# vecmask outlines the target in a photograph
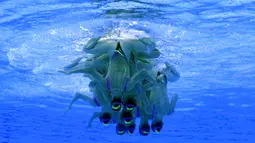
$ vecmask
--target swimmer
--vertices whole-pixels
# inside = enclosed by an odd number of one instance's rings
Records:
[[[145,78],[150,81],[154,80],[153,79],[147,72],[147,70],[143,69],[136,73],[131,77],[130,72],[130,68],[127,59],[123,54],[123,52],[119,44],[118,44],[114,54],[111,58],[109,64],[108,71],[106,77],[101,76],[99,72],[95,69],[91,67],[86,67],[75,69],[71,68],[73,69],[68,71],[62,71],[67,74],[76,73],[83,73],[92,80],[95,80],[99,82],[102,88],[106,88],[110,92],[112,99],[111,104],[112,110],[116,111],[120,111],[122,108],[122,100],[123,94],[126,90],[127,84],[131,81],[133,81],[138,82],[135,80],[140,80],[141,78]],[[131,86],[134,83],[130,83]],[[130,81],[128,80],[131,79]],[[134,87],[133,85],[132,88]]]
[[[102,100],[97,100],[103,97],[94,94],[96,97],[93,98],[81,93],[76,93],[75,97],[72,100],[65,112],[68,111],[77,100],[80,99],[84,100],[84,101],[89,103],[90,106],[95,107],[101,107],[101,112],[94,112],[87,125],[87,128],[91,128],[91,125],[93,121],[97,118],[99,118],[100,122],[104,125],[107,125],[113,123],[117,123],[116,126],[116,133],[119,135],[123,135],[126,131],[127,128],[121,120],[121,112],[113,112],[110,107],[110,101],[108,101],[108,103],[104,105],[105,104],[99,104],[103,102],[98,102]],[[129,132],[132,132],[132,127],[132,125],[131,125],[130,129],[131,131]],[[105,102],[104,100],[103,103]]]
[[[155,43],[151,39],[146,37],[144,38],[137,38],[134,34],[132,30],[124,31],[115,30],[108,34],[106,34],[102,37],[98,37],[90,39],[84,47],[84,52],[94,54],[101,55],[99,54],[107,53],[110,58],[109,68],[106,79],[107,87],[110,91],[112,96],[112,109],[115,111],[120,111],[122,108],[122,102],[121,100],[123,92],[126,90],[126,85],[129,79],[131,78],[129,65],[128,63],[132,54],[134,55],[133,60],[137,61],[137,57],[151,58],[155,58],[159,57],[160,53],[155,47]],[[139,74],[145,76],[147,70],[141,70]],[[135,76],[139,77],[138,74]],[[148,75],[147,73],[148,78],[150,78]]]
[[[136,107],[139,106],[140,102],[144,99],[140,98],[140,97],[142,93],[140,92],[142,92],[140,88],[141,84],[139,81],[132,89],[123,93],[124,97],[123,95],[122,101],[124,105],[124,112],[122,112],[122,117],[121,119],[124,124],[127,128],[127,132],[131,135],[134,131],[136,125],[135,124],[136,117],[137,113],[137,111]],[[135,61],[133,58],[135,57],[133,53],[131,53],[131,59],[133,59],[129,61],[130,70],[130,74],[132,75],[136,74],[136,72],[142,69],[152,70],[152,66],[150,62],[145,59],[141,58],[138,59],[140,60]],[[142,80],[142,78],[140,79],[136,79],[138,80]],[[138,106],[137,104],[138,102]],[[145,108],[147,108],[146,106]]]
[[[164,102],[168,103],[160,106],[162,107],[159,109],[160,108],[155,109],[157,108],[152,109],[149,113],[143,106],[144,105],[139,106],[139,113],[138,117],[140,117],[139,133],[143,136],[147,136],[149,133],[151,128],[153,132],[160,133],[160,132],[163,127],[163,123],[162,121],[164,116],[173,114],[175,109],[176,104],[178,97],[175,93],[170,103],[169,102],[167,99],[157,99],[160,100],[167,100]],[[152,124],[150,128],[149,123],[150,122],[147,122],[151,119],[152,119]],[[165,107],[167,111],[168,109],[168,113],[166,114],[161,114],[164,113]],[[159,98],[161,98],[161,95],[156,96]],[[152,107],[155,104],[151,104]]]
[[[105,125],[109,124],[111,120],[112,112],[110,112],[111,109],[109,105],[109,101],[110,99],[107,91],[103,90],[98,82],[93,76],[97,75],[95,76],[101,77],[101,76],[105,77],[106,73],[108,67],[104,66],[107,65],[109,61],[107,61],[108,57],[106,57],[105,54],[98,56],[94,56],[90,58],[83,62],[79,62],[83,59],[81,58],[77,59],[69,65],[65,67],[63,71],[59,71],[66,74],[79,73],[84,73],[84,70],[89,71],[93,71],[90,73],[94,73],[89,77],[91,81],[89,85],[90,91],[93,93],[94,97],[92,98],[86,95],[80,93],[76,93],[75,97],[72,100],[65,112],[69,110],[76,100],[81,99],[90,104],[91,106],[96,107],[101,107],[101,112],[95,112],[91,118],[88,124],[88,127],[91,127],[91,124],[94,119],[99,118],[100,122]],[[86,73],[85,76],[87,76]]]
[[[76,63],[72,63],[71,65],[73,66],[66,66],[70,69],[64,68],[67,70],[64,72],[68,72],[68,74],[75,73],[79,73],[79,72],[83,73],[84,69],[83,67],[89,67],[89,66],[84,63],[86,63],[90,63],[86,61],[83,63],[82,62],[83,66],[79,66],[78,62],[77,62],[78,60],[76,60]],[[84,100],[89,101],[90,104],[95,107],[95,104],[93,99],[85,96],[85,95],[80,94],[76,94],[76,95],[70,104],[68,109],[70,109],[70,108],[75,101],[79,98],[83,99]],[[101,115],[100,113],[96,112],[98,113],[94,113],[93,117],[91,119],[89,124],[91,124],[92,121],[100,115]],[[132,119],[129,119],[126,117],[125,116],[128,116],[124,114],[122,116],[122,118],[127,119],[127,121],[121,121],[125,123],[131,122],[129,121]],[[129,125],[127,125],[131,127],[128,129],[130,129],[129,133],[130,133],[134,132],[132,130],[134,129],[134,125],[133,124]],[[142,67],[147,67],[149,70],[149,67],[151,67],[148,62]],[[139,65],[143,65],[141,61],[138,61]],[[97,97],[102,100],[103,96],[102,97],[98,96]],[[99,59],[95,58],[94,57],[94,62]],[[130,107],[126,108],[129,110],[132,108]],[[95,83],[93,82],[90,83],[90,89],[91,87],[91,83]],[[82,68],[77,68],[76,66],[80,67]],[[102,62],[98,62],[96,63],[100,63]],[[97,92],[96,90],[94,93]],[[104,75],[104,73],[101,74]],[[97,94],[100,95],[102,94]],[[109,118],[109,113],[108,116]],[[78,59],[80,60],[82,59]],[[98,70],[100,70],[99,68]],[[99,86],[98,88],[100,88]],[[101,112],[103,113],[103,111]],[[144,62],[144,59],[143,61]],[[102,114],[103,115],[105,114]],[[124,117],[123,116],[124,115]]]
[[[108,109],[109,104],[110,106],[110,96],[108,95],[108,91],[103,90],[99,85],[97,80],[94,79],[92,74],[92,76],[90,76],[92,81],[90,82],[89,86],[92,91],[94,95],[99,101],[95,100],[94,99],[82,94],[76,94],[76,95],[70,104],[67,110],[70,109],[70,108],[75,101],[79,99],[82,99],[89,102],[93,107],[96,107],[95,104],[96,103],[102,106],[101,112],[95,112],[91,118],[89,122],[88,127],[90,127],[93,120],[99,117],[100,121],[104,124],[108,124],[110,122],[111,118],[111,116],[115,116],[113,118],[113,120],[118,121],[121,115],[118,115],[122,113],[113,113],[111,109],[110,108]],[[101,71],[100,67],[103,67],[93,64],[91,64],[91,60],[89,59],[82,63],[78,63],[77,61],[82,59],[79,59],[74,61],[71,65],[67,66],[69,68],[65,68],[65,70],[60,72],[71,74],[74,73],[84,73],[84,71],[89,71],[90,69],[92,72],[95,67],[98,70],[93,72],[96,73],[97,71]],[[100,64],[103,62],[99,62],[103,60],[105,61],[105,58],[98,58],[101,56],[94,56],[93,59],[93,63],[97,63]],[[105,75],[104,71],[103,73],[97,73],[97,75],[100,74],[103,76]],[[104,120],[104,122],[101,121]]]
[[[153,112],[153,117],[152,121],[151,128],[153,132],[159,133],[163,127],[163,118],[164,116],[172,114],[176,105],[178,98],[178,97],[175,93],[173,96],[171,102],[169,102],[169,98],[167,94],[167,83],[168,81],[172,82],[176,81],[180,78],[180,74],[178,73],[176,69],[174,69],[172,65],[171,67],[170,64],[166,62],[165,67],[161,69],[157,72],[154,70],[152,70],[151,74],[156,78],[157,84],[148,86],[145,84],[149,84],[151,83],[146,83],[142,86],[150,89],[151,90],[147,90],[147,95],[149,99],[150,103],[150,104],[153,108],[153,110],[148,112],[144,113],[145,114],[151,115]],[[145,118],[145,120],[140,122],[146,122],[144,123],[140,123],[140,126],[144,126],[148,131],[148,119]],[[167,77],[171,77],[169,81]],[[151,110],[151,108],[147,108],[149,109]]]
[[[64,67],[64,70],[63,70],[58,71],[67,75],[69,75],[75,73],[83,73],[83,70],[86,69],[90,68],[94,69],[100,73],[105,75],[107,72],[109,64],[109,56],[108,58],[107,54],[101,54],[103,55],[99,55],[91,57],[82,62],[80,61],[85,58],[84,57],[80,57],[75,60],[68,65]]]
[[[64,114],[69,110],[70,110],[71,106],[79,99],[85,100],[84,101],[89,103],[92,107],[99,107],[101,108],[101,112],[95,112],[91,118],[89,122],[87,127],[91,127],[91,124],[94,119],[99,118],[99,119],[102,124],[107,125],[111,122],[112,118],[112,114],[111,109],[109,103],[109,99],[105,99],[105,97],[108,97],[104,95],[105,93],[105,92],[101,90],[101,89],[96,82],[92,81],[91,81],[89,86],[92,91],[94,97],[90,97],[84,94],[77,92],[76,92],[75,96],[70,103],[68,107],[65,111]]]
[[[80,70],[79,72],[81,72]],[[92,75],[91,77],[93,77]],[[84,70],[84,69],[83,68],[83,70]]]

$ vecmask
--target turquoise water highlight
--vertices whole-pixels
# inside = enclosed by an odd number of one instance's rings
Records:
[[[107,142],[126,143],[161,142],[184,143],[188,142],[203,143],[208,142],[249,143],[255,142],[255,134],[254,130],[255,124],[255,79],[255,4],[255,0],[195,1],[186,1],[174,0],[170,2],[168,0],[142,1],[135,0],[131,1],[92,1],[51,0],[21,1],[0,1],[0,118],[0,143],[47,142]],[[137,131],[132,135],[117,136],[115,132],[115,126],[103,127],[98,121],[94,122],[91,129],[86,129],[87,122],[94,111],[98,111],[79,101],[65,116],[61,116],[64,110],[73,96],[75,91],[88,92],[87,84],[89,80],[78,75],[65,76],[57,71],[82,54],[82,47],[88,39],[108,30],[120,27],[126,29],[135,29],[147,32],[151,37],[155,38],[158,48],[162,54],[158,61],[167,61],[173,63],[182,75],[179,81],[169,85],[169,94],[178,93],[180,98],[174,115],[165,118],[165,125],[161,135],[151,134],[146,137],[141,137]]]

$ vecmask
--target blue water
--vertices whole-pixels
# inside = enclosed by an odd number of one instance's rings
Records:
[[[174,143],[255,143],[255,137],[255,7],[255,0],[131,0],[113,0],[20,0],[0,0],[0,7],[0,143],[99,143],[109,142],[114,143],[147,143],[151,142]],[[65,116],[61,116],[76,91],[88,92],[87,84],[89,80],[78,74],[67,76],[57,72],[75,58],[83,54],[82,47],[88,39],[106,31],[118,27],[144,31],[154,38],[162,55],[158,60],[172,62],[181,73],[181,77],[179,81],[168,85],[169,89],[169,94],[178,93],[180,100],[178,101],[175,114],[164,119],[164,127],[160,135],[151,133],[148,137],[141,137],[136,129],[133,135],[118,136],[115,132],[115,125],[104,127],[97,121],[93,122],[91,130],[86,128],[87,123],[93,112],[100,110],[89,107],[80,100]]]

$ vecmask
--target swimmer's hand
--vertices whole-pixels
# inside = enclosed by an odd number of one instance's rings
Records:
[[[88,124],[86,128],[88,129],[92,127],[91,124]]]
[[[94,120],[99,117],[101,113],[99,112],[94,112],[87,125],[87,128],[91,128],[91,125],[93,121]]]
[[[70,110],[70,106],[69,108],[68,106],[62,114],[63,117],[66,113],[66,112]]]

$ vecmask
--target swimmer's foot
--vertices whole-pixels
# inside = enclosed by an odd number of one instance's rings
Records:
[[[61,116],[64,116],[67,112],[68,111],[70,110],[69,106],[68,108],[66,108],[64,112],[63,112]]]

